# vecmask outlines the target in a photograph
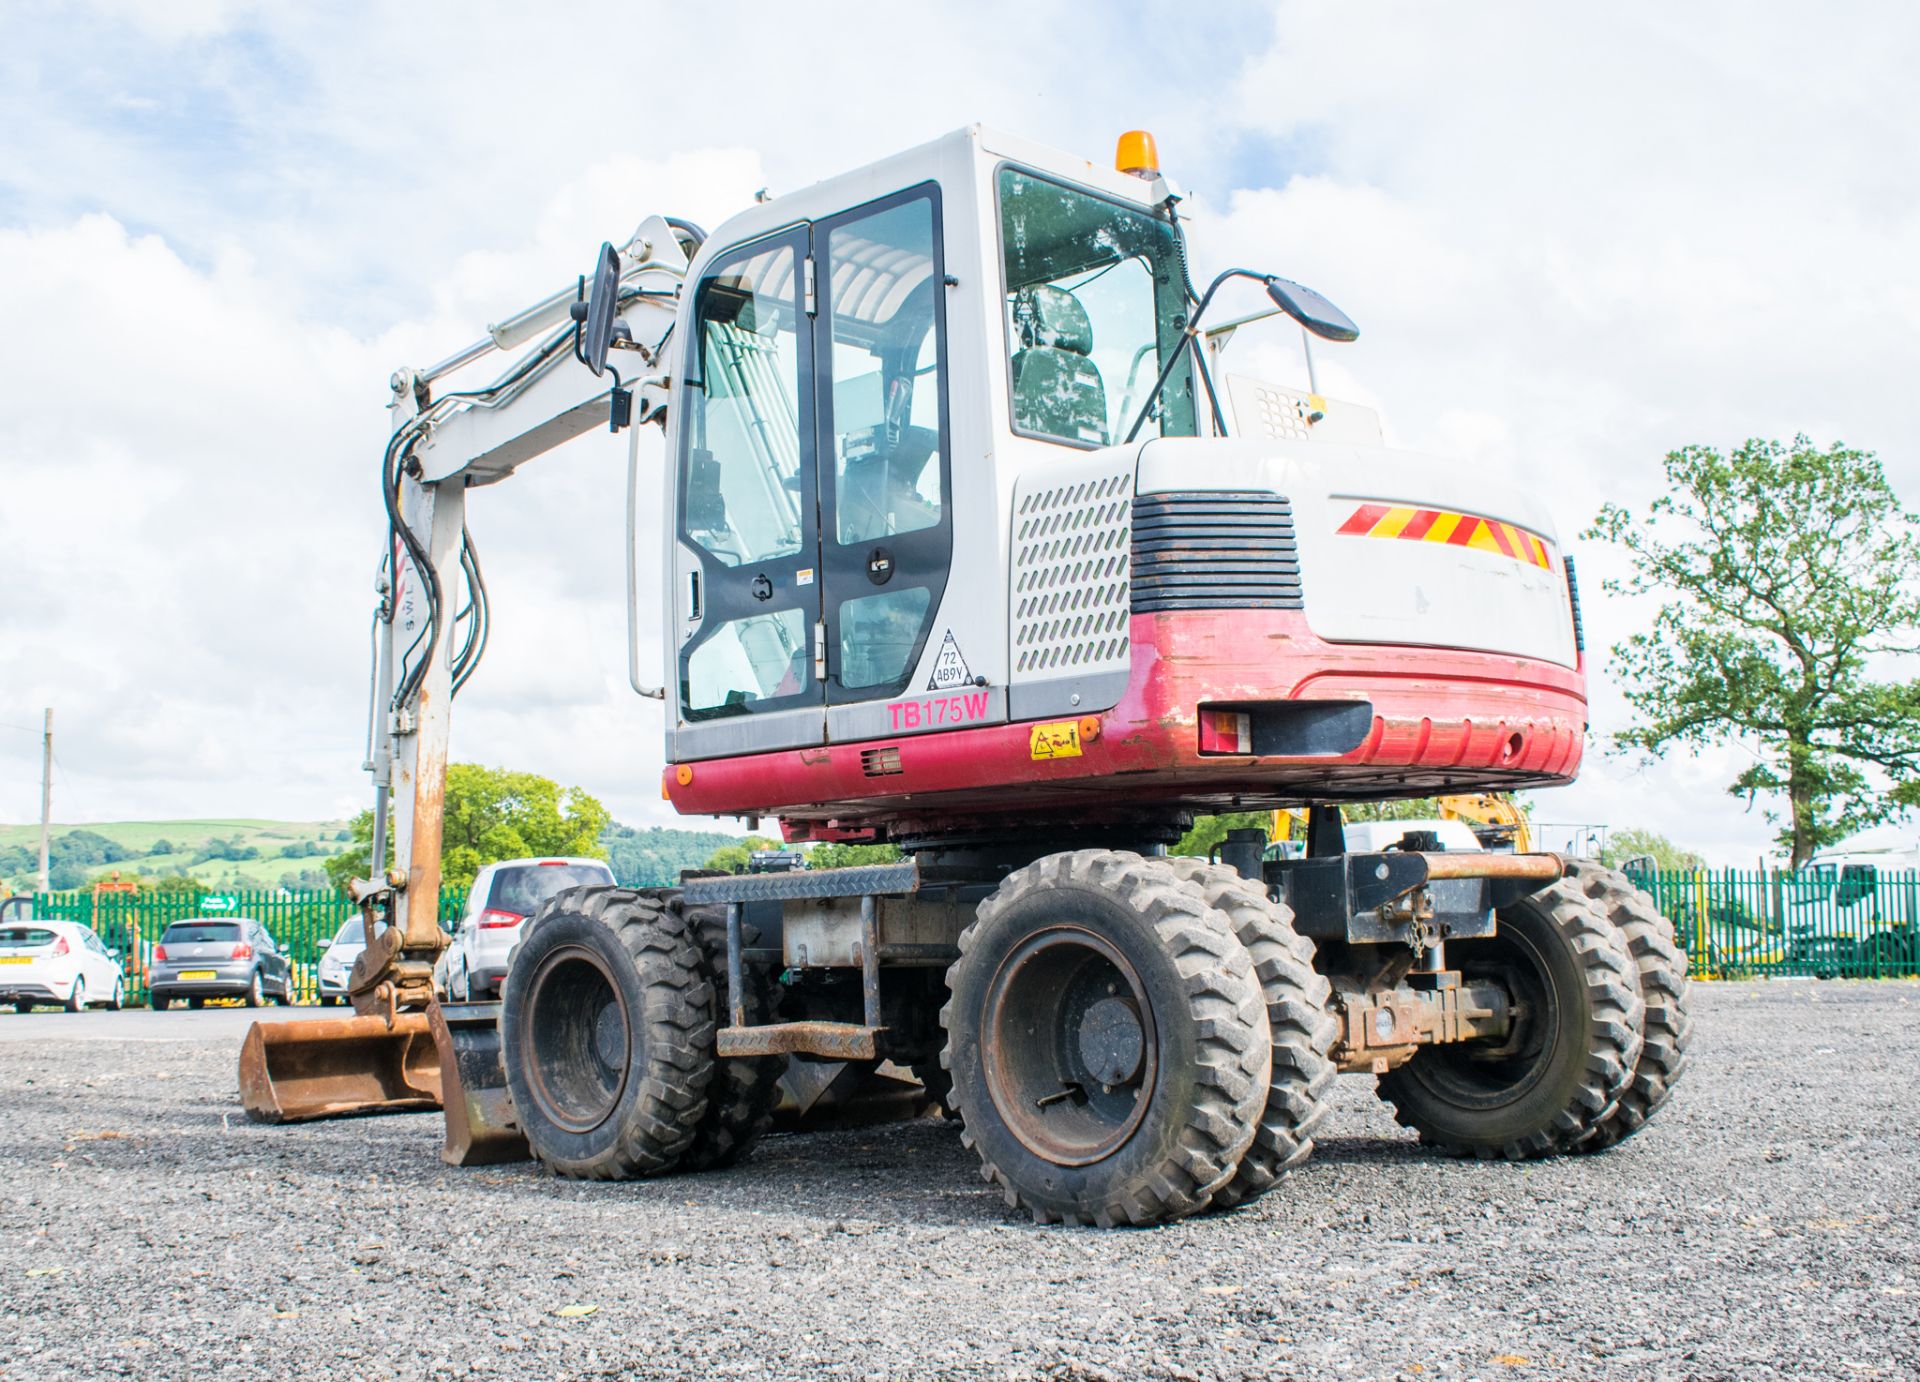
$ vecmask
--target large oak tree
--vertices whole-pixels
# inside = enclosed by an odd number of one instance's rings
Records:
[[[1920,543],[1876,456],[1837,444],[1821,450],[1802,435],[1791,444],[1753,439],[1726,455],[1705,446],[1689,446],[1665,457],[1667,489],[1639,518],[1609,503],[1586,536],[1615,542],[1633,559],[1633,575],[1605,583],[1609,592],[1663,600],[1649,627],[1613,647],[1614,674],[1638,718],[1615,742],[1657,757],[1673,746],[1743,745],[1755,760],[1728,788],[1744,797],[1785,796],[1786,812],[1779,838],[1797,868],[1819,849],[1920,804],[1920,682],[1904,676],[1920,621]]]

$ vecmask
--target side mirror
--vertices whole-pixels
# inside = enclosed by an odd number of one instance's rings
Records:
[[[576,301],[570,310],[573,319],[582,324],[579,347],[582,360],[596,377],[604,372],[608,352],[615,334],[620,276],[619,256],[610,243],[603,242],[585,302]]]
[[[1277,306],[1305,329],[1322,338],[1338,342],[1350,342],[1358,339],[1359,329],[1346,314],[1316,291],[1303,285],[1277,277],[1268,277],[1265,282],[1268,295]]]

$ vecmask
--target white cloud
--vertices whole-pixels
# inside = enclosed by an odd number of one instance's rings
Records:
[[[755,8],[485,10],[447,4],[317,10],[210,0],[164,6],[120,1],[21,19],[0,60],[0,121],[27,134],[0,175],[0,509],[8,534],[0,612],[0,723],[31,726],[44,702],[60,707],[64,810],[87,815],[334,814],[358,805],[366,612],[380,523],[373,487],[389,370],[439,357],[580,271],[595,246],[662,208],[714,224],[763,184],[797,186],[980,118],[1100,157],[1121,127],[1154,128],[1167,166],[1191,186],[1203,259],[1272,268],[1317,285],[1362,322],[1363,340],[1319,355],[1327,390],[1381,407],[1394,439],[1554,493],[1564,533],[1576,532],[1604,498],[1643,503],[1670,446],[1805,431],[1879,449],[1901,489],[1920,498],[1920,439],[1907,379],[1920,312],[1920,128],[1908,94],[1920,19],[1883,6],[1625,5],[1598,11],[1520,4],[1238,5],[1178,27],[1035,4],[823,9],[816,24]],[[458,716],[456,752],[582,782],[628,819],[658,818],[659,709],[625,692],[620,443],[587,438],[470,505],[495,600],[495,643]],[[1539,802],[1546,818],[1648,822],[1734,862],[1751,858],[1771,832],[1720,791],[1740,766],[1734,753],[1642,770],[1593,755],[1580,786]],[[38,805],[33,736],[0,732],[0,818],[27,819]],[[1611,554],[1583,549],[1590,648],[1597,654],[1645,614],[1599,594]],[[1298,343],[1252,330],[1233,345],[1235,368],[1296,378]],[[1625,705],[1595,667],[1595,726],[1620,725]]]

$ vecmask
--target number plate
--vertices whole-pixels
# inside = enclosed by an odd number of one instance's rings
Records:
[[[183,971],[178,975],[178,979],[183,982],[210,981],[217,979],[217,972],[212,970],[193,970],[191,971]]]
[[[0,964],[28,964],[32,963],[32,957],[28,956],[0,956]]]

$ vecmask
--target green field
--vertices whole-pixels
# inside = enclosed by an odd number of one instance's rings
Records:
[[[91,879],[119,872],[123,878],[157,878],[184,873],[211,885],[231,887],[271,887],[288,877],[321,871],[326,857],[346,849],[347,821],[293,822],[236,818],[218,819],[55,824],[50,832],[55,842],[80,833],[106,841],[115,857],[95,857],[74,866]],[[11,891],[31,887],[37,870],[38,825],[0,825],[0,877]],[[243,856],[251,849],[253,857],[209,857],[209,852]],[[88,839],[91,854],[101,851]]]
[[[53,886],[56,892],[81,887],[118,873],[123,880],[159,881],[171,876],[188,876],[212,889],[290,888],[316,889],[328,886],[322,875],[326,858],[350,849],[348,821],[300,822],[233,818],[57,824],[51,828]],[[701,867],[719,848],[740,843],[740,837],[722,832],[653,827],[634,829],[613,822],[599,840],[620,881],[628,885],[658,885],[676,882],[682,870]],[[0,896],[33,889],[37,873],[38,825],[0,825]]]

